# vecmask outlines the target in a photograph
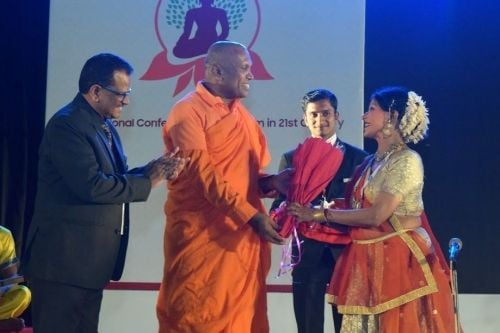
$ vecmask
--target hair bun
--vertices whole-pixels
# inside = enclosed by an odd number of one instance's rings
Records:
[[[429,123],[428,110],[425,105],[425,101],[423,101],[422,97],[412,91],[408,91],[408,99],[406,105],[405,112],[400,121],[399,128],[403,140],[406,143],[410,142],[417,143],[423,139],[427,134]]]

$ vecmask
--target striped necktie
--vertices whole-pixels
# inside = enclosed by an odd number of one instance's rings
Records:
[[[103,121],[105,122],[101,125],[104,132],[108,140],[109,147],[111,148],[112,146],[112,134],[109,126],[107,122],[108,121]]]

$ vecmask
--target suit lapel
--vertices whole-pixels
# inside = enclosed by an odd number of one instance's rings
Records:
[[[342,158],[343,158],[342,162],[336,174],[327,186],[326,191],[326,198],[330,201],[336,198],[339,194],[337,193],[340,189],[340,187],[336,185],[340,182],[343,182],[344,175],[345,173],[344,169],[346,168],[347,160],[351,157],[347,155],[348,153],[344,143],[337,137],[337,142],[335,143],[338,148],[342,150],[343,154]]]
[[[111,165],[116,166],[115,159],[113,155],[113,153],[109,144],[108,143],[108,139],[103,129],[100,124],[98,125],[94,125],[94,130],[95,128],[98,137],[102,146],[103,146]]]
[[[113,155],[115,163],[118,168],[119,172],[126,172],[126,164],[125,157],[121,143],[121,140],[119,139],[119,135],[115,128],[111,122],[108,122],[112,135],[112,144],[114,151],[112,155]]]

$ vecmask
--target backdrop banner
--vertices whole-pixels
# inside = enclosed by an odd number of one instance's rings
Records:
[[[145,0],[140,2],[131,0],[93,0],[81,1],[51,0],[47,90],[47,120],[77,93],[79,73],[86,59],[97,53],[110,52],[120,55],[134,66],[130,106],[125,108],[121,119],[113,121],[121,136],[130,167],[142,165],[163,152],[161,129],[173,104],[194,88],[195,83],[203,77],[204,61],[208,46],[216,40],[225,39],[241,42],[249,48],[253,61],[254,80],[251,85],[250,95],[244,102],[264,129],[273,159],[267,172],[273,173],[277,171],[281,154],[296,147],[309,133],[302,119],[300,100],[306,92],[315,88],[331,89],[337,95],[343,127],[338,133],[343,140],[362,147],[362,134],[365,10],[365,1],[324,0],[298,1],[242,0],[216,0],[209,6],[210,1],[186,0]],[[162,276],[163,260],[162,244],[165,220],[163,205],[167,194],[164,188],[154,190],[148,202],[133,204],[131,210],[131,235],[123,282],[159,282]],[[268,284],[288,284],[291,280],[290,276],[275,279],[279,264],[280,248],[273,248],[273,266],[268,279]]]

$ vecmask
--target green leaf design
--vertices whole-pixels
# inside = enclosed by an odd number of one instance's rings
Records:
[[[175,27],[177,29],[183,29],[184,20],[187,10],[194,8],[201,6],[200,5],[198,0],[169,0],[165,12],[167,17],[165,17],[167,25]],[[227,15],[230,30],[237,30],[239,26],[244,20],[243,13],[247,12],[247,0],[214,0],[214,6],[225,10]]]

